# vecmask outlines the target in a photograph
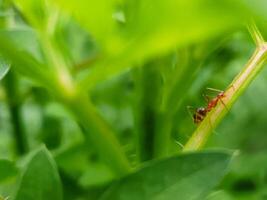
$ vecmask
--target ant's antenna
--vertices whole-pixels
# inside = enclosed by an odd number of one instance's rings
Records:
[[[206,88],[206,89],[211,91],[218,92],[219,92],[219,93],[224,91],[220,90],[213,88],[208,88],[210,87]]]

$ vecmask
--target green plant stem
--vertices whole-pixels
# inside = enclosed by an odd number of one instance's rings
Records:
[[[189,62],[190,58],[189,49],[185,48],[178,51],[179,57],[179,61],[176,63],[175,68],[169,75],[168,80],[164,87],[162,95],[162,103],[159,109],[157,118],[155,138],[154,141],[154,149],[155,155],[154,153],[155,158],[161,158],[167,156],[169,152],[169,148],[171,140],[171,135],[173,124],[173,118],[177,110],[179,105],[183,99],[182,95],[185,91],[186,85],[188,85],[190,78],[189,78],[189,73],[192,74],[192,70],[189,66]]]
[[[52,68],[53,73],[51,79],[55,78],[55,85],[64,98],[72,97],[71,96],[75,94],[75,89],[76,89],[70,72],[70,68],[68,64],[61,53],[58,49],[56,43],[53,38],[54,37],[47,34],[49,33],[38,31],[38,33],[44,52],[44,54],[48,63],[49,68]]]
[[[173,117],[170,113],[166,112],[161,112],[159,111],[157,115],[157,119],[155,136],[154,141],[154,158],[162,158],[168,155],[169,151],[169,148],[171,140],[171,135],[172,127]]]
[[[51,38],[46,35],[41,35],[42,40],[45,53],[49,63],[55,70],[55,78],[56,78],[54,90],[55,95],[58,96],[59,100],[65,104],[74,114],[76,118],[82,125],[85,131],[85,136],[92,140],[99,153],[102,157],[113,170],[117,176],[122,176],[130,172],[130,165],[115,135],[109,126],[105,121],[99,114],[96,109],[90,101],[86,94],[80,93],[77,89],[75,82],[74,82],[70,73],[70,68],[66,67],[68,66],[61,53],[57,49]]]
[[[154,154],[155,158],[161,158],[167,156],[170,152],[170,145],[172,141],[171,133],[173,128],[175,115],[182,105],[186,98],[186,94],[197,74],[201,67],[201,63],[202,63],[198,57],[194,56],[194,52],[195,52],[197,48],[192,46],[192,47],[183,48],[178,50],[176,54],[176,59],[175,68],[168,74],[168,78],[164,86],[162,94],[162,102],[158,112],[157,118],[155,138],[154,141]],[[199,56],[202,58],[203,59],[203,56]]]
[[[111,128],[103,119],[99,114],[96,109],[88,99],[86,94],[78,96],[71,101],[65,103],[69,109],[73,112],[78,120],[82,125],[85,130],[85,136],[90,138],[94,144],[98,151],[102,157],[109,165],[112,168],[116,175],[120,177],[129,173],[131,169],[128,160],[123,152],[123,150],[120,145]]]
[[[53,73],[52,77],[49,70],[46,74],[44,66],[40,66],[38,62],[20,53],[16,53],[16,48],[13,49],[14,46],[4,37],[0,37],[0,46],[4,48],[0,48],[1,52],[8,58],[14,61],[13,69],[25,75],[25,67],[27,67],[27,76],[36,80],[43,86],[55,95],[59,100],[65,104],[67,104],[70,109],[75,115],[77,119],[81,121],[82,125],[86,128],[87,132],[85,133],[87,137],[92,137],[96,147],[99,149],[101,155],[108,163],[115,173],[121,176],[127,173],[130,169],[129,164],[123,152],[120,148],[119,143],[113,133],[109,128],[109,127],[96,111],[92,104],[88,103],[88,98],[85,99],[76,94],[74,83],[69,81],[67,85],[64,85],[65,81],[59,80],[55,80],[55,78],[65,78],[59,74],[55,77]],[[71,86],[68,84],[72,84]]]
[[[244,91],[255,78],[262,69],[263,68],[263,64],[266,60],[267,56],[267,43],[261,42],[257,47],[255,51],[250,59],[243,69],[236,77],[225,92],[225,97],[218,104],[205,118],[201,124],[200,124],[184,147],[184,151],[193,151],[199,149],[204,146],[212,132],[220,122],[235,102],[242,94]]]
[[[145,161],[153,159],[155,154],[154,149],[154,139],[156,131],[157,117],[157,107],[159,100],[159,96],[162,79],[158,68],[158,64],[154,63],[150,63],[142,67],[140,67],[134,70],[135,74],[136,96],[137,101],[136,104],[136,108],[134,109],[135,121],[135,130],[137,138],[137,149],[139,161]]]
[[[29,148],[27,139],[26,134],[24,130],[21,115],[21,104],[19,95],[17,79],[13,71],[10,71],[7,75],[4,80],[4,85],[5,85],[7,101],[10,113],[10,117],[12,122],[15,141],[17,153],[18,155],[22,155],[28,152]]]

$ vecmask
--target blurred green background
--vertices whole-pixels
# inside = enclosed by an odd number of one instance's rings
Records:
[[[202,96],[208,87],[224,90],[244,66],[256,47],[241,19],[249,13],[257,13],[257,23],[263,35],[267,39],[267,27],[265,11],[267,7],[264,1],[257,6],[252,3],[236,12],[240,5],[229,1],[221,1],[218,6],[214,1],[183,1],[166,3],[147,1],[142,2],[138,1],[119,1],[111,21],[107,20],[109,8],[101,10],[106,1],[100,1],[93,6],[94,10],[90,10],[86,1],[79,1],[72,10],[79,20],[63,14],[55,27],[55,41],[63,56],[71,65],[70,72],[75,77],[82,77],[90,72],[90,66],[94,66],[92,72],[95,76],[90,95],[101,115],[115,131],[130,162],[134,164],[138,162],[136,150],[136,133],[139,127],[138,116],[143,114],[144,107],[157,106],[157,98],[153,96],[158,92],[155,87],[159,73],[167,85],[174,85],[172,100],[166,100],[167,108],[175,111],[170,121],[173,127],[171,131],[172,142],[171,150],[174,155],[182,150],[181,144],[185,144],[196,127],[187,111],[187,106],[199,107],[205,105],[205,100]],[[83,135],[83,129],[72,114],[50,93],[27,77],[23,76],[11,67],[0,83],[0,158],[16,161],[19,168],[27,159],[26,153],[34,150],[43,144],[50,150],[58,166],[64,188],[64,199],[95,199],[101,194],[114,177],[110,169],[102,162],[92,141]],[[207,200],[267,200],[267,95],[267,69],[264,69],[240,98],[215,131],[206,148],[224,148],[237,151],[238,155],[234,160],[229,173]],[[38,11],[40,3],[36,3],[35,13],[23,8],[23,1],[16,1],[12,8],[6,9],[4,1],[0,1],[0,11],[1,31],[9,31],[8,38],[21,49],[29,53],[39,61],[43,61],[40,39],[36,31],[41,23],[43,13]],[[7,196],[14,191],[14,184],[19,176],[15,168],[14,173],[9,177],[0,179],[0,195]],[[107,68],[93,71],[102,63],[119,66],[112,75]],[[178,68],[185,65],[177,75],[177,84],[172,76],[173,68]],[[140,69],[148,69],[148,77],[138,77]],[[13,15],[13,21],[9,27],[5,27],[6,19]],[[73,4],[57,2],[68,10]],[[4,71],[8,65],[3,58],[0,64]],[[84,6],[91,11],[92,20],[88,15]],[[19,138],[18,133],[26,134],[24,138]],[[83,22],[85,15],[89,21]],[[94,18],[101,16],[98,21]],[[53,9],[47,13],[54,13]],[[158,71],[154,73],[154,66]],[[150,2],[153,6],[147,6]],[[168,95],[168,87],[165,91]]]

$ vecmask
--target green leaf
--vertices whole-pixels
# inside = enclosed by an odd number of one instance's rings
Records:
[[[17,6],[21,10],[23,14],[32,25],[38,28],[45,28],[45,27],[49,21],[48,22],[49,13],[48,15],[49,11],[47,4],[48,4],[46,0],[15,0],[15,2]]]
[[[137,63],[141,63],[154,57],[168,52],[171,50],[191,44],[195,44],[215,37],[222,33],[233,29],[243,24],[245,20],[245,15],[250,11],[237,0],[224,0],[216,2],[211,0],[192,0],[188,1],[166,0],[165,1],[159,0],[154,1],[150,0],[143,0],[141,1],[126,1],[125,8],[122,12],[125,16],[126,20],[125,24],[113,31],[106,41],[104,47],[107,59],[98,64],[91,70],[81,83],[82,87],[91,87],[93,84],[106,79],[119,73],[126,69],[137,65]],[[87,23],[80,23],[85,27]],[[84,18],[83,22],[86,22],[86,18]]]
[[[75,17],[88,31],[94,35],[94,36],[99,42],[103,44],[108,41],[108,39],[113,33],[115,29],[115,21],[112,16],[112,15],[115,10],[115,1],[117,0],[101,0],[95,1],[79,0],[73,1],[57,0],[58,4],[62,6],[62,8],[63,8]]]
[[[73,13],[80,23],[84,27],[97,38],[101,37],[105,42],[102,47],[112,56],[126,56],[127,59],[142,59],[168,50],[176,46],[180,46],[208,38],[227,30],[232,27],[241,24],[247,11],[244,6],[242,6],[238,0],[224,0],[217,2],[210,0],[193,0],[189,1],[165,0],[151,0],[125,1],[124,5],[125,9],[120,10],[120,14],[126,18],[126,23],[122,26],[116,26],[115,21],[112,17],[116,14],[116,5],[114,1],[106,0],[102,0],[91,2],[82,0],[74,1],[68,1],[58,0],[60,5],[71,13]]]
[[[140,200],[138,199],[147,200],[170,200],[174,199],[185,200],[196,200],[203,199],[221,179],[227,171],[227,168],[231,159],[231,154],[224,152],[203,152],[199,153],[195,153],[185,154],[152,163],[136,172],[115,183],[103,196],[101,200]]]
[[[27,165],[26,169],[23,174],[16,196],[15,200],[45,200],[49,199],[58,200],[63,200],[62,191],[62,187],[60,179],[55,162],[46,148],[42,147],[41,149],[36,152]]]
[[[0,80],[2,80],[8,72],[10,68],[10,64],[7,62],[1,59],[0,60]]]
[[[27,49],[23,48],[23,45],[17,44],[14,38],[15,35],[16,37],[16,33],[4,30],[0,30],[0,50],[1,56],[2,56],[6,59],[10,60],[12,65],[12,68],[18,72],[21,73],[37,83],[41,85],[45,86],[50,83],[51,83],[51,73],[52,73],[49,68],[42,63],[37,60]],[[17,37],[19,36],[18,34]]]
[[[17,173],[17,169],[14,164],[15,163],[11,163],[13,162],[7,160],[1,159],[0,162],[0,182],[6,181],[8,179],[15,176]]]
[[[111,170],[104,165],[99,163],[90,163],[89,167],[88,168],[84,173],[79,180],[80,185],[84,187],[84,188],[95,187],[100,186],[106,184],[112,180],[113,178],[114,180],[114,175]]]
[[[8,35],[9,40],[13,42],[16,48],[20,51],[22,51],[28,53],[34,57],[36,59],[43,62],[43,54],[42,54],[38,39],[38,37],[33,29],[26,27],[17,27],[19,28],[14,28],[10,30],[5,30]]]
[[[193,0],[187,1],[167,0],[163,1],[159,0],[143,0],[139,1],[127,1],[126,20],[128,19],[125,30],[125,44],[127,44],[126,49],[132,49],[128,52],[132,56],[136,57],[140,59],[164,52],[175,47],[197,42],[206,39],[230,29],[237,25],[240,25],[244,19],[244,15],[248,11],[236,0],[224,0],[220,1],[204,0]]]

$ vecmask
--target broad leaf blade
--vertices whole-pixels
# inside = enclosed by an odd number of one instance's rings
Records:
[[[41,148],[32,158],[28,164],[26,169],[22,177],[19,188],[16,195],[15,200],[45,200],[49,199],[58,200],[63,200],[62,193],[62,188],[58,172],[57,173],[56,165],[53,159],[50,154],[45,148]]]
[[[127,21],[122,26],[109,34],[106,43],[102,44],[102,49],[106,50],[102,62],[96,64],[88,74],[84,76],[86,80],[82,80],[81,86],[85,88],[93,85],[101,81],[120,73],[128,68],[136,66],[154,57],[168,52],[176,48],[180,48],[187,45],[196,44],[215,37],[223,33],[234,29],[243,24],[249,11],[246,7],[237,0],[224,0],[220,1],[204,0],[183,0],[179,1],[175,0],[154,0],[139,0],[135,1],[125,1],[123,12]],[[86,24],[80,21],[82,26],[86,28]],[[84,22],[87,20],[84,17]]]
[[[126,11],[126,19],[128,19],[124,32],[126,48],[130,49],[129,54],[137,59],[143,59],[169,50],[177,46],[181,46],[205,40],[241,24],[243,22],[248,11],[238,0],[224,0],[220,1],[204,0],[183,0],[179,1],[175,0],[167,0],[163,1],[159,0],[143,0],[139,1],[127,1],[126,6],[128,8]]]
[[[231,158],[231,154],[222,152],[205,152],[201,153],[184,154],[151,164],[121,180],[114,184],[104,195],[101,200],[140,200],[138,199],[147,200],[170,200],[174,199],[185,200],[194,200],[203,199],[221,179],[225,174]]]
[[[105,49],[111,57],[125,58],[132,62],[137,60],[141,60],[159,53],[165,52],[177,46],[185,45],[211,37],[229,29],[237,25],[241,25],[248,10],[237,0],[224,0],[217,2],[210,0],[179,0],[148,0],[126,1],[120,7],[126,8],[120,10],[121,15],[126,18],[125,23],[121,26],[115,23],[115,19],[111,17],[116,14],[117,1],[111,0],[101,0],[93,2],[83,1],[85,0],[71,1],[57,0],[60,5],[71,14],[73,14],[83,27],[87,29],[97,39],[101,38],[102,49]]]
[[[89,32],[93,34],[96,39],[102,44],[104,44],[110,37],[115,30],[115,21],[112,16],[113,16],[113,12],[115,11],[115,6],[116,0],[101,0],[95,1],[79,0],[73,1],[57,0],[58,4],[60,5],[67,11],[77,19]]]

